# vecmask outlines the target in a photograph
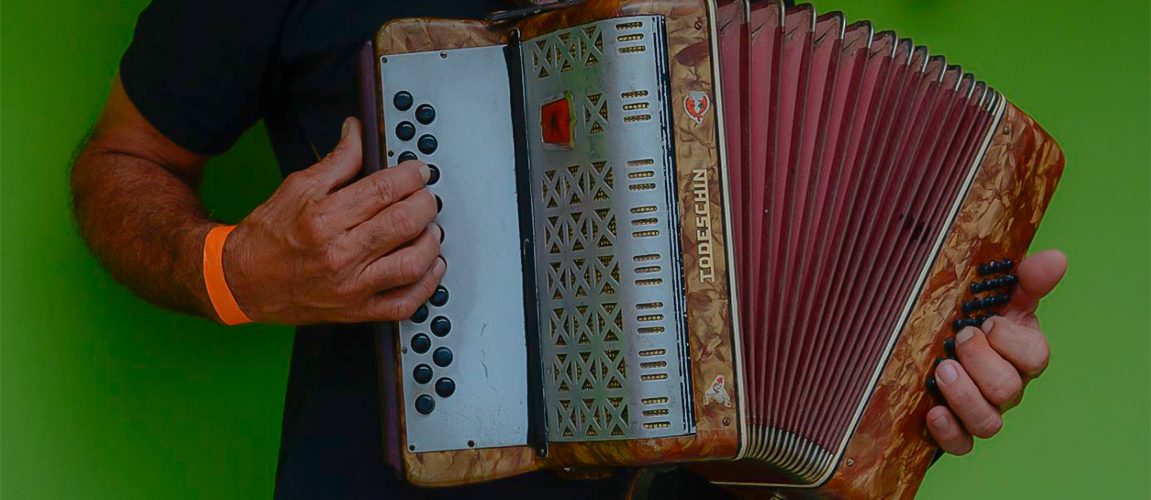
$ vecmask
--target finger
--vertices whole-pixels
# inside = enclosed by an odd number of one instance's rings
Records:
[[[346,227],[351,227],[367,220],[385,208],[409,196],[413,193],[424,188],[430,176],[430,170],[424,163],[414,160],[408,160],[394,167],[381,170],[356,181],[338,190],[322,202],[324,207],[329,213],[337,214],[348,223]]]
[[[1014,290],[1011,302],[1004,311],[1003,315],[1017,321],[1024,317],[1033,315],[1040,299],[1047,295],[1058,283],[1064,275],[1067,269],[1068,263],[1066,255],[1058,250],[1045,250],[1027,257],[1019,265],[1017,271],[1018,283]]]
[[[1002,428],[1002,420],[999,411],[986,400],[978,388],[958,362],[948,359],[940,363],[934,372],[937,384],[953,412],[963,424],[964,428],[974,436],[982,438],[990,438]]]
[[[427,272],[440,255],[439,243],[443,231],[437,224],[430,224],[427,229],[411,243],[381,257],[365,268],[360,278],[363,287],[375,291],[391,289],[416,282]]]
[[[1050,352],[1049,343],[1040,330],[1018,324],[1005,317],[995,316],[984,321],[982,328],[991,347],[1016,368],[1023,376],[1025,381],[1038,377],[1048,367]]]
[[[435,198],[427,189],[422,189],[393,204],[352,229],[342,237],[346,238],[346,244],[354,246],[368,261],[372,261],[420,235],[435,218],[437,213]]]
[[[927,411],[927,427],[930,434],[945,452],[956,455],[965,455],[973,449],[973,438],[963,427],[951,411],[945,406],[936,406]]]
[[[432,295],[443,276],[446,270],[446,262],[438,257],[430,269],[418,282],[399,288],[386,291],[372,296],[353,314],[355,321],[399,321],[409,318]]]
[[[343,122],[340,141],[330,153],[306,171],[312,174],[319,183],[326,188],[325,194],[334,188],[349,181],[360,171],[362,162],[361,129],[359,121],[353,117],[349,117]]]
[[[979,389],[985,400],[1002,411],[1015,405],[1022,392],[1023,384],[1019,371],[992,348],[983,332],[973,327],[967,327],[956,334],[956,352],[962,366]]]

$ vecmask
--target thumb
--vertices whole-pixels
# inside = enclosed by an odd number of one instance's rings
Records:
[[[1018,320],[1033,314],[1036,310],[1039,300],[1048,294],[1058,283],[1062,278],[1067,270],[1068,262],[1066,255],[1058,250],[1045,250],[1027,257],[1020,264],[1017,270],[1018,282],[1011,302],[1004,314],[1013,319]]]
[[[330,188],[347,183],[361,170],[362,159],[361,130],[360,122],[355,117],[349,117],[343,122],[340,141],[332,151],[311,168],[315,173],[316,177]]]

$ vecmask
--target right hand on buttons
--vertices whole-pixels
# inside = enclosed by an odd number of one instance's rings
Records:
[[[223,258],[226,280],[242,310],[252,321],[293,325],[338,322],[390,321],[406,319],[433,293],[447,267],[439,252],[442,229],[432,222],[437,214],[437,201],[425,186],[431,170],[420,161],[408,161],[351,182],[362,167],[361,124],[352,117],[344,122],[340,143],[330,154],[311,167],[289,175],[275,193],[238,225],[226,241]]]

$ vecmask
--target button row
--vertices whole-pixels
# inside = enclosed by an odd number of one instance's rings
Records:
[[[973,294],[977,294],[982,292],[1005,288],[1009,288],[1017,282],[1017,277],[1014,275],[1006,275],[999,278],[993,278],[986,280],[970,283],[970,292]]]
[[[1004,259],[1000,261],[993,260],[987,263],[980,264],[978,271],[980,276],[984,276],[997,273],[1010,271],[1013,267],[1014,264],[1012,260],[1008,259]]]
[[[429,305],[436,307],[443,307],[448,303],[450,295],[446,287],[441,285],[437,287],[426,304],[420,306],[410,319],[414,323],[420,324],[428,320],[430,313]],[[425,333],[419,333],[411,337],[410,344],[411,350],[417,354],[425,354],[432,349],[433,339]],[[454,355],[450,348],[442,346],[431,352],[432,363],[441,368],[449,367],[454,360]],[[435,376],[433,367],[422,362],[413,369],[412,375],[415,382],[422,385],[430,383]],[[434,384],[434,393],[443,399],[453,395],[456,389],[455,381],[448,377],[440,377]],[[430,323],[431,333],[438,337],[446,337],[451,331],[451,322],[446,316],[436,316]],[[435,399],[430,394],[421,394],[415,398],[415,408],[418,413],[425,415],[432,413],[436,405]],[[433,178],[438,175],[438,170],[432,165]]]
[[[429,104],[421,104],[415,111],[416,120],[423,125],[427,125],[433,122],[436,116],[436,112],[433,106]],[[396,109],[400,111],[407,111],[414,103],[414,99],[411,93],[407,91],[398,91],[393,98],[393,104]]]
[[[435,393],[442,398],[448,398],[454,394],[456,387],[455,382],[451,378],[443,377],[436,381],[434,388]],[[415,401],[415,409],[421,414],[426,415],[431,413],[435,407],[435,401],[429,394],[420,394]]]
[[[1010,294],[997,294],[980,299],[978,298],[971,301],[962,303],[962,313],[969,313],[977,310],[988,309],[1009,303],[1011,298]]]

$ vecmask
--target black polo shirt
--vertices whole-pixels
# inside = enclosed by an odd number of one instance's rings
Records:
[[[176,143],[197,154],[216,155],[226,152],[245,131],[262,119],[283,175],[308,167],[337,144],[343,118],[358,114],[355,71],[358,49],[386,20],[410,17],[480,18],[488,12],[509,7],[501,0],[358,1],[354,0],[155,0],[139,17],[133,41],[121,60],[120,73],[127,95],[149,122]],[[370,325],[328,325],[297,328],[291,362],[276,480],[276,498],[483,498],[506,495],[552,499],[619,497],[631,476],[625,471],[600,481],[566,481],[542,472],[471,487],[430,490],[408,486],[387,470],[383,462],[374,340]],[[700,480],[686,474],[663,475],[655,487],[663,499],[717,493]]]

